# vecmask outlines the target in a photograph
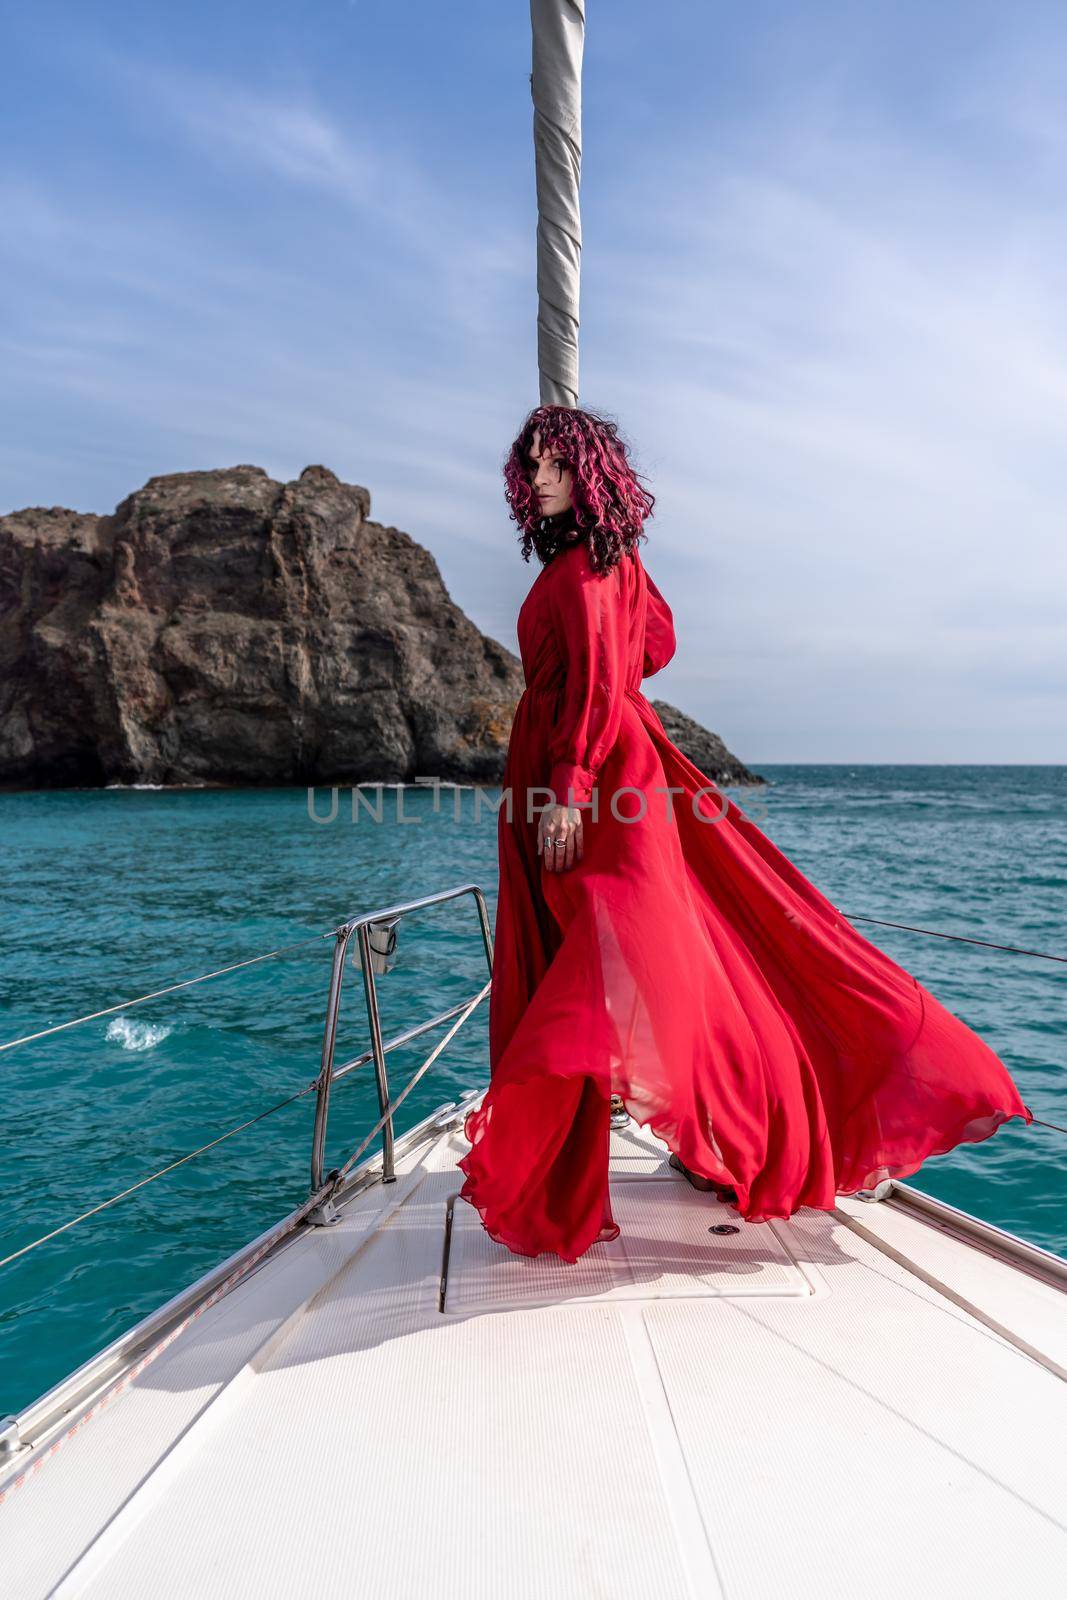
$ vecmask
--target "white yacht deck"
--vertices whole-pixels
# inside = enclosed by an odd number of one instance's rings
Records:
[[[740,1224],[736,1233],[707,1232],[737,1216],[666,1167],[664,1148],[638,1127],[612,1135],[613,1204],[623,1234],[569,1266],[552,1257],[516,1258],[490,1239],[458,1191],[462,1133],[449,1127],[397,1158],[397,1181],[342,1198],[335,1226],[302,1228],[211,1307],[18,1486],[0,1474],[0,1527],[6,1593],[136,1600],[156,1596],[599,1597],[683,1595],[743,1600],[904,1594],[1060,1600],[1067,1588],[1067,1292],[893,1204],[842,1200],[835,1215],[805,1210],[786,1223]]]

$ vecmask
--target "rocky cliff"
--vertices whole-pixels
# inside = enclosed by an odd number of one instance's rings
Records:
[[[412,780],[417,774],[464,782],[498,783],[523,674],[517,657],[478,630],[450,599],[433,556],[405,533],[370,520],[370,492],[309,465],[295,482],[279,483],[254,465],[155,477],[106,516],[35,507],[0,518],[0,784],[11,788],[123,783],[259,785]],[[652,701],[670,736],[693,761],[718,782],[759,782],[714,738],[664,702]]]

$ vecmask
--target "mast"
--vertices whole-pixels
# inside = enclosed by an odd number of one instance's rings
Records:
[[[533,45],[531,87],[534,109],[534,142],[538,216],[537,229],[538,352],[540,403],[578,407],[578,347],[580,268],[582,242],[579,198],[581,163],[581,74],[584,48],[585,0],[530,0]]]

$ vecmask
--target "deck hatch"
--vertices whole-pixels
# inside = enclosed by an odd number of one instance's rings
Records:
[[[576,1264],[565,1263],[548,1253],[533,1259],[514,1255],[488,1235],[471,1205],[456,1200],[448,1244],[444,1312],[465,1314],[537,1305],[668,1298],[810,1296],[815,1289],[793,1257],[786,1241],[787,1224],[742,1224],[737,1235],[711,1235],[707,1229],[716,1222],[739,1219],[728,1207],[672,1177],[631,1177],[612,1186],[613,1213],[622,1231],[618,1240],[594,1245]]]

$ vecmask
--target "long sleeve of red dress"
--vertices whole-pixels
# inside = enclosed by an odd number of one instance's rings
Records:
[[[676,637],[672,613],[669,606],[646,569],[645,576],[648,597],[646,617],[644,654],[641,678],[646,678],[659,671],[669,663],[676,651]]]
[[[599,773],[619,734],[623,698],[628,675],[629,601],[623,562],[605,575],[597,574],[586,561],[575,565],[571,581],[555,586],[552,592],[553,623],[566,673],[557,722],[549,738],[550,784],[558,805],[578,805],[589,801]]]

